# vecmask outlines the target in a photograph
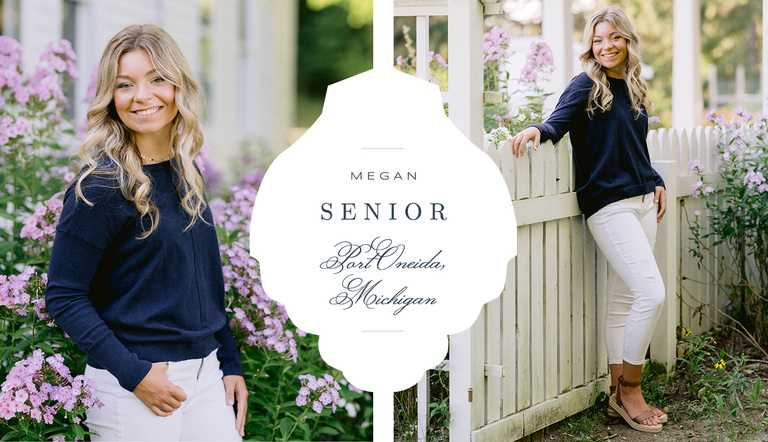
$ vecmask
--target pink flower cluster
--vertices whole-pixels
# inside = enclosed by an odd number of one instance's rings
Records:
[[[79,424],[84,413],[93,406],[102,407],[101,402],[94,396],[95,388],[94,383],[80,375],[73,378],[61,355],[57,354],[45,358],[42,350],[36,349],[30,357],[16,363],[9,373],[1,387],[0,398],[0,417],[6,419],[33,420],[38,423],[53,424],[55,415],[62,409],[73,423]]]
[[[234,242],[231,247],[225,245],[219,246],[223,262],[223,270],[229,310],[234,314],[231,324],[235,338],[240,337],[246,345],[259,346],[278,352],[284,359],[298,361],[298,352],[294,332],[285,328],[288,316],[284,306],[268,297],[261,286],[258,263],[239,243]],[[295,333],[301,336],[306,334],[297,329]]]
[[[60,217],[63,205],[63,197],[64,191],[60,191],[37,207],[33,214],[24,220],[20,235],[21,238],[29,238],[35,243],[29,250],[30,254],[35,255],[39,254],[45,249],[50,247],[55,235],[55,231]]]
[[[62,40],[57,44],[50,42],[48,43],[47,50],[41,55],[40,59],[42,63],[36,70],[29,82],[27,88],[30,96],[37,96],[42,101],[47,101],[54,99],[62,103],[66,103],[68,101],[61,87],[59,80],[61,74],[66,74],[73,79],[78,79],[78,72],[75,63],[76,55],[72,49],[71,44],[66,40]]]
[[[230,188],[232,195],[230,202],[225,202],[221,200],[216,200],[211,203],[211,209],[214,215],[214,220],[217,225],[230,232],[238,232],[247,236],[250,232],[250,220],[257,192],[257,188],[248,184],[238,184]]]
[[[714,193],[715,189],[713,187],[706,185],[701,181],[697,181],[692,184],[690,189],[691,193],[691,197],[698,198],[703,195],[706,196],[710,194]]]
[[[20,104],[26,104],[33,96],[44,102],[54,99],[65,104],[67,100],[59,82],[60,75],[65,74],[74,80],[79,76],[75,63],[76,55],[68,41],[62,40],[58,43],[50,42],[40,58],[41,63],[30,78],[24,78],[20,71],[22,48],[18,42],[10,37],[0,36],[0,89],[10,89],[16,102]],[[4,105],[4,99],[0,96],[0,105]]]
[[[432,67],[434,60],[441,68],[448,69],[448,64],[440,53],[436,53],[433,51],[428,51],[428,58],[427,62],[430,67],[430,71],[435,71],[436,67]],[[428,76],[428,81],[435,84],[439,84],[439,80],[430,73],[429,72]]]
[[[690,161],[688,166],[689,170],[690,173],[695,174],[702,174],[706,172],[706,167],[703,165],[701,163],[698,159],[695,159]]]
[[[716,110],[713,109],[709,111],[708,112],[705,117],[705,121],[719,126],[726,125],[727,121],[726,117],[722,115],[716,115]]]
[[[0,122],[0,146],[8,145],[13,140],[24,136],[31,124],[29,120],[39,119],[54,123],[55,128],[62,118],[54,111],[50,110],[56,106],[47,106],[52,99],[59,104],[67,103],[67,99],[62,88],[61,79],[77,78],[77,70],[74,62],[76,56],[69,42],[62,40],[59,44],[49,43],[47,50],[41,55],[40,62],[31,76],[23,74],[21,70],[22,48],[18,42],[10,37],[0,36],[0,108],[4,110],[5,117]]]
[[[18,275],[9,275],[11,276],[0,275],[0,305],[13,310],[20,315],[27,315],[30,305],[35,312],[40,320],[48,322],[48,326],[55,326],[55,322],[47,312],[44,294],[47,281],[47,274],[37,275],[33,267],[28,266]]]
[[[511,40],[511,36],[505,28],[497,26],[493,26],[490,30],[483,35],[483,41],[484,63],[487,64],[490,62],[496,62],[500,64],[508,55],[507,51]]]
[[[310,407],[319,414],[327,407],[331,409],[335,414],[340,397],[339,392],[341,388],[337,381],[329,374],[325,374],[320,379],[310,374],[297,376],[301,381],[302,386],[299,390],[299,394],[296,398],[296,405],[301,407],[306,406]]]
[[[540,75],[547,75],[553,71],[554,67],[554,61],[550,47],[542,40],[537,40],[530,43],[530,50],[526,58],[526,63],[520,74],[518,81],[522,89],[540,89],[538,82]]]
[[[15,120],[10,117],[6,116],[0,120],[0,147],[9,144],[10,140],[23,136],[29,124],[29,122],[27,118],[23,116],[18,116]],[[2,100],[2,95],[0,95],[0,100]]]
[[[744,180],[744,184],[747,188],[751,189],[755,186],[757,186],[757,189],[760,193],[768,191],[768,183],[766,183],[766,179],[761,172],[749,171],[745,176]]]

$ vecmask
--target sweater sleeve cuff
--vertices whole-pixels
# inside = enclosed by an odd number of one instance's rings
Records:
[[[552,137],[550,133],[545,125],[540,123],[535,123],[527,126],[526,128],[530,127],[534,127],[538,129],[541,135],[541,137],[540,142],[544,142],[548,141],[552,139]]]
[[[131,352],[118,341],[116,345],[111,345],[105,342],[91,349],[89,353],[92,357],[116,378],[121,386],[128,391],[133,392],[150,370],[152,365],[151,362],[139,359],[137,355]],[[105,353],[110,356],[104,357]]]
[[[219,360],[221,369],[224,376],[231,375],[238,375],[242,376],[244,373],[240,362],[239,351],[235,342],[228,321],[224,327],[215,334],[215,337],[221,346],[218,351],[217,356]]]

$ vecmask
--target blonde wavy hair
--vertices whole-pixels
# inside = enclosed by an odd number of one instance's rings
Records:
[[[612,107],[613,95],[608,86],[607,76],[602,66],[593,55],[592,46],[596,25],[602,22],[609,22],[614,26],[618,34],[627,41],[627,56],[624,66],[624,74],[628,89],[630,101],[636,113],[636,118],[640,116],[644,107],[648,111],[652,110],[653,106],[647,95],[647,86],[644,80],[640,77],[641,69],[641,50],[640,39],[627,15],[621,9],[614,7],[605,7],[594,13],[587,22],[585,26],[582,50],[579,57],[583,69],[593,82],[587,112],[591,118],[597,109],[607,113]]]
[[[84,164],[76,182],[76,195],[88,205],[93,205],[83,194],[83,182],[90,175],[114,176],[124,197],[135,204],[141,220],[148,216],[150,223],[149,231],[145,229],[138,239],[145,239],[157,229],[160,219],[160,215],[156,205],[150,198],[151,182],[142,169],[143,163],[136,145],[134,134],[120,119],[113,100],[119,61],[123,54],[141,49],[145,50],[158,73],[175,87],[175,101],[178,111],[171,128],[170,151],[171,164],[178,178],[177,188],[182,207],[191,219],[185,230],[190,228],[200,219],[206,206],[203,179],[194,165],[193,160],[203,145],[203,134],[199,124],[200,104],[200,87],[192,74],[188,64],[176,42],[163,30],[156,26],[147,24],[128,26],[116,34],[106,46],[98,68],[95,96],[87,112],[87,135],[77,154]],[[109,168],[104,163],[112,163]]]

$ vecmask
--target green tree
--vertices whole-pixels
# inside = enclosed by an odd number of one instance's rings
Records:
[[[353,0],[345,0],[330,4],[319,10],[312,10],[309,5],[313,0],[302,0],[299,11],[299,38],[297,80],[298,99],[297,120],[300,125],[309,126],[320,113],[327,86],[372,68],[373,31],[371,23],[355,28],[349,25],[348,18],[350,11],[348,3]],[[314,0],[315,4],[321,0]]]

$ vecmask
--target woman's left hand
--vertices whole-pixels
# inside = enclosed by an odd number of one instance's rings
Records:
[[[235,375],[228,375],[223,377],[223,381],[225,386],[227,404],[231,406],[236,406],[236,428],[242,438],[244,436],[244,429],[247,407],[247,401],[248,391],[243,376]]]
[[[665,188],[662,186],[656,186],[654,196],[654,202],[657,208],[657,223],[660,223],[666,211],[666,199]]]

